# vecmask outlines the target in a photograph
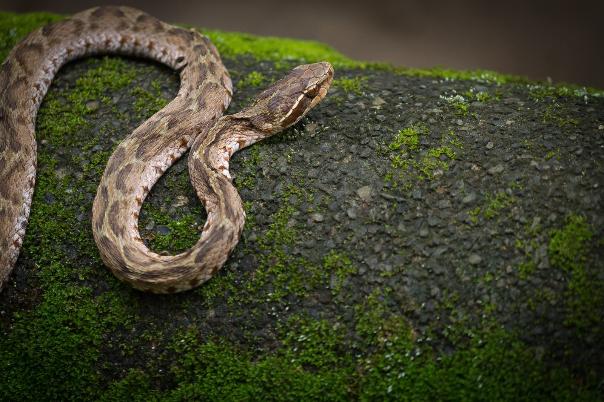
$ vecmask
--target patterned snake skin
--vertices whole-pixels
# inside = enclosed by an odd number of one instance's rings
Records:
[[[36,165],[35,116],[55,73],[68,61],[88,55],[105,54],[135,55],[156,60],[178,71],[181,84],[178,94],[169,104],[138,127],[117,147],[109,160],[99,185],[92,211],[92,225],[95,240],[104,262],[118,278],[141,290],[156,293],[169,293],[187,290],[207,281],[223,264],[239,240],[245,217],[241,200],[229,174],[229,159],[235,152],[295,124],[326,95],[333,76],[333,68],[326,62],[299,66],[259,95],[251,106],[236,114],[222,116],[232,97],[231,81],[216,49],[206,37],[195,31],[179,28],[162,22],[138,10],[125,7],[98,7],[74,15],[68,19],[48,25],[30,34],[13,49],[0,69],[0,289],[5,284],[18,256],[25,232],[34,188]],[[191,181],[207,212],[207,220],[200,238],[192,248],[178,255],[164,256],[152,252],[144,244],[138,232],[138,216],[143,201],[159,177],[190,147],[191,151],[188,162]]]

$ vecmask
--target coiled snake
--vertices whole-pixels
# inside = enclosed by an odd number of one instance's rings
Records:
[[[99,185],[92,209],[92,222],[94,238],[103,261],[118,278],[141,290],[157,293],[179,292],[195,287],[209,279],[223,264],[239,240],[245,217],[241,200],[229,174],[229,160],[233,153],[296,123],[325,96],[332,80],[333,70],[328,62],[300,66],[257,96],[250,106],[235,114],[222,116],[232,97],[231,81],[216,49],[206,37],[195,31],[172,26],[136,9],[125,7],[99,7],[87,10],[32,32],[11,51],[0,70],[0,290],[6,281],[17,259],[24,236],[34,189],[36,165],[35,119],[37,111],[54,75],[65,62],[84,56],[107,53],[140,56],[156,60],[179,71],[181,84],[178,94],[169,104],[138,127],[118,145],[109,160]],[[165,256],[154,253],[145,246],[138,232],[138,215],[144,199],[159,177],[191,147],[188,163],[191,181],[207,212],[207,219],[200,238],[192,248],[178,255]]]

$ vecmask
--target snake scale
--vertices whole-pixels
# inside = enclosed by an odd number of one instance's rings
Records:
[[[153,59],[178,71],[180,76],[180,90],[172,101],[138,127],[118,145],[109,159],[93,202],[92,223],[93,235],[103,261],[119,279],[140,290],[156,293],[172,293],[191,289],[208,280],[223,264],[239,240],[245,217],[242,202],[229,174],[229,159],[235,152],[295,124],[325,96],[333,78],[333,69],[329,63],[323,62],[299,66],[258,95],[249,107],[237,113],[223,116],[232,96],[232,83],[216,49],[209,39],[198,32],[169,25],[139,10],[126,7],[98,7],[78,13],[67,19],[47,25],[33,32],[13,48],[0,68],[0,290],[5,283],[17,259],[25,233],[34,189],[36,166],[35,120],[38,109],[55,73],[68,61],[85,56],[103,54],[127,55]],[[200,238],[192,248],[180,254],[169,256],[160,255],[148,249],[139,235],[138,218],[143,201],[159,177],[190,148],[188,164],[191,181],[207,212],[207,219]]]

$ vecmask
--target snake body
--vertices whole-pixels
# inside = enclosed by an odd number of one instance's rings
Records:
[[[35,182],[36,163],[35,120],[37,111],[54,75],[68,61],[88,55],[109,54],[140,56],[158,61],[178,71],[180,75],[180,90],[172,101],[137,128],[119,144],[109,159],[97,191],[92,210],[93,235],[103,261],[119,279],[140,290],[156,293],[171,293],[191,289],[208,280],[223,264],[239,240],[245,217],[242,203],[229,173],[229,160],[234,152],[272,135],[296,123],[325,96],[333,78],[333,68],[326,62],[302,65],[261,93],[249,107],[235,114],[223,116],[232,96],[231,81],[216,49],[209,39],[197,32],[169,25],[139,10],[126,7],[96,7],[36,30],[14,47],[0,68],[0,290],[5,283],[17,259],[25,233]],[[166,256],[154,253],[145,246],[138,232],[138,215],[144,199],[160,176],[191,147],[188,163],[191,181],[207,212],[207,219],[200,238],[192,248],[178,255]]]

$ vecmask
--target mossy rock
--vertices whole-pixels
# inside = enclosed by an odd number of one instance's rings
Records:
[[[336,79],[328,97],[301,122],[284,133],[237,153],[230,166],[248,214],[242,240],[217,276],[195,291],[160,297],[141,293],[119,282],[103,266],[91,235],[90,212],[98,181],[111,151],[124,136],[172,98],[178,89],[178,75],[150,61],[115,57],[91,58],[68,64],[58,73],[37,117],[39,160],[37,185],[24,247],[9,284],[0,296],[0,400],[595,400],[602,397],[604,326],[604,241],[604,100],[602,91],[565,85],[555,86],[485,71],[414,70],[354,61],[319,43],[206,30],[219,49],[235,83],[236,94],[228,112],[236,112],[263,87],[300,63],[329,59],[336,67]],[[141,235],[154,251],[174,253],[190,247],[198,237],[206,216],[189,183],[185,160],[180,161],[159,181],[144,204],[140,223]],[[0,14],[0,58],[5,56],[18,39],[37,26],[60,18],[54,14]]]

